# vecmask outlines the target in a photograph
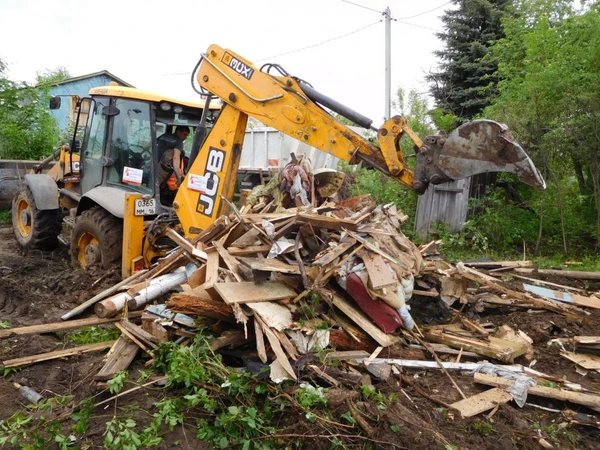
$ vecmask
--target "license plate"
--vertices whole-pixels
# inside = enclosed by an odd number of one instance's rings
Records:
[[[134,215],[139,216],[152,215],[156,213],[156,208],[155,199],[136,199],[135,202],[135,206]]]

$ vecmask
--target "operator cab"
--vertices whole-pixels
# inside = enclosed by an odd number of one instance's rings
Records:
[[[104,188],[101,192],[114,197],[113,201],[117,200],[116,196],[128,191],[144,193],[148,208],[146,214],[153,215],[168,212],[170,205],[161,202],[158,175],[159,157],[157,143],[158,138],[165,133],[172,133],[177,125],[186,125],[193,131],[200,123],[204,104],[176,100],[137,89],[118,86],[108,86],[90,89],[90,98],[83,99],[91,101],[88,117],[78,120],[86,122],[81,151],[81,181],[79,195],[84,197],[93,190],[92,196]],[[219,113],[221,107],[211,105],[207,118],[207,128],[211,127]],[[188,138],[185,142],[185,153],[188,157],[193,140]]]

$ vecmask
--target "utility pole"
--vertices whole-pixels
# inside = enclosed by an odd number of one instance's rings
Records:
[[[383,14],[385,18],[385,111],[384,116],[387,121],[391,116],[391,12],[389,7],[386,8]]]

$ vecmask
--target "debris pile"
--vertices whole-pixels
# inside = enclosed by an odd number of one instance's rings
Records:
[[[274,382],[303,378],[307,372],[329,386],[359,382],[364,371],[385,381],[395,374],[408,383],[402,372],[411,369],[440,369],[463,399],[450,405],[422,393],[428,398],[468,418],[513,400],[522,408],[529,394],[578,404],[600,412],[600,395],[565,379],[536,371],[534,341],[525,332],[505,324],[499,326],[479,319],[478,313],[495,308],[551,311],[577,323],[584,320],[590,309],[600,309],[600,296],[522,275],[536,276],[529,261],[512,261],[447,264],[435,253],[440,241],[434,241],[419,248],[400,231],[400,224],[408,218],[392,205],[378,205],[367,195],[313,207],[315,184],[300,162],[285,174],[276,200],[264,191],[252,197],[254,202],[219,219],[189,241],[171,229],[167,235],[179,246],[149,270],[141,271],[62,316],[67,319],[94,305],[97,317],[38,326],[38,330],[71,329],[89,324],[114,323],[122,333],[118,340],[3,362],[4,368],[111,347],[103,366],[94,378],[101,383],[128,367],[140,351],[150,354],[167,340],[187,345],[200,328],[213,333],[212,350],[238,355],[251,371],[266,371]],[[578,336],[550,341],[560,347],[561,354],[578,365],[581,373],[600,372],[600,338],[596,336]],[[426,324],[416,318],[415,297],[419,304],[451,313],[451,323]],[[468,397],[450,373],[457,370],[472,372],[475,382],[493,388]],[[346,361],[335,366],[313,364],[315,353],[323,350],[325,361]],[[5,336],[36,332],[33,327],[0,331]],[[518,358],[528,366],[513,363]],[[285,201],[291,208],[280,210]]]

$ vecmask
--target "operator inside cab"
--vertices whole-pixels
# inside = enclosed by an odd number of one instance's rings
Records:
[[[175,128],[175,133],[165,133],[158,138],[159,173],[160,193],[161,203],[166,206],[172,205],[179,186],[183,180],[185,167],[185,163],[184,142],[190,134],[190,130],[188,126],[182,126],[180,125]]]

